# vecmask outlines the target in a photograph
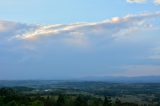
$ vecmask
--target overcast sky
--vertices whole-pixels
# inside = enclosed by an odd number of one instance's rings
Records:
[[[63,79],[78,78],[90,76],[151,76],[160,75],[160,0],[82,0],[11,0],[0,1],[0,79]]]

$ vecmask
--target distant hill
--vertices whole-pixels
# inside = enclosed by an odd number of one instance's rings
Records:
[[[20,86],[36,88],[39,87],[59,87],[70,84],[70,83],[79,82],[98,82],[115,83],[160,83],[160,76],[148,76],[132,77],[128,77],[120,76],[121,77],[110,76],[96,77],[98,76],[94,77],[87,77],[74,79],[62,80],[0,80],[0,87],[6,87],[4,86],[11,87]]]
[[[160,83],[160,76],[146,76],[132,77],[118,76],[107,76],[99,77],[95,76],[97,77],[86,77],[79,80],[88,81],[102,81],[109,82],[124,83]]]

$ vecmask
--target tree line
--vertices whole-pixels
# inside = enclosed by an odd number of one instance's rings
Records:
[[[98,97],[89,95],[79,94],[72,95],[68,94],[50,95],[42,95],[38,94],[34,95],[30,95],[23,93],[18,92],[15,90],[11,88],[1,88],[0,91],[0,106],[149,106],[147,105],[140,105],[136,103],[122,103],[118,98],[114,100],[111,99],[111,97],[106,97],[108,96],[102,97]]]

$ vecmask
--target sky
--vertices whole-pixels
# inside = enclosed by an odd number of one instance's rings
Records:
[[[127,76],[131,77],[138,76],[160,76],[160,9],[160,0],[82,0],[11,0],[0,1],[0,80],[21,79],[65,79],[102,76]]]

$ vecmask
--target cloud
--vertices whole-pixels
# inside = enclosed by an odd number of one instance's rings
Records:
[[[148,2],[148,0],[127,0],[128,3],[143,3]],[[160,0],[153,0],[153,3],[157,5],[160,5]]]
[[[4,40],[10,40],[10,39],[18,34],[22,34],[27,32],[28,31],[32,30],[33,29],[37,27],[34,25],[29,25],[21,23],[12,22],[8,21],[0,21],[0,35],[1,41]]]
[[[85,22],[69,24],[61,24],[41,25],[31,25],[20,23],[5,21],[0,21],[0,34],[1,42],[0,44],[9,45],[7,44],[13,45],[12,42],[16,41],[17,43],[13,44],[21,45],[26,48],[33,47],[35,48],[38,43],[36,42],[42,42],[46,43],[45,40],[48,42],[56,42],[72,46],[83,47],[87,47],[93,44],[97,44],[101,42],[98,41],[107,40],[118,40],[123,41],[132,38],[131,35],[135,34],[136,37],[136,33],[146,30],[150,30],[154,28],[155,20],[160,17],[160,12],[155,12],[157,13],[151,13],[133,14],[127,15],[123,17],[113,17],[113,18],[98,22]],[[8,43],[2,43],[4,42],[10,42]]]
[[[39,76],[40,79],[43,74],[50,74],[52,79],[56,75],[60,76],[62,72],[72,76],[74,72],[77,76],[80,74],[82,75],[91,74],[95,75],[95,73],[106,74],[114,75],[116,73],[120,75],[136,76],[139,75],[154,75],[155,73],[159,73],[157,64],[159,64],[159,57],[160,37],[159,35],[160,31],[159,26],[160,16],[160,12],[152,13],[133,14],[127,15],[123,17],[115,17],[98,22],[86,22],[67,24],[36,25],[30,25],[21,23],[4,21],[0,21],[0,72],[2,73],[1,77],[2,76],[12,75],[11,72],[20,73],[24,76],[30,76],[32,72],[35,76]],[[41,72],[41,75],[37,74],[37,73]]]
[[[127,0],[128,3],[142,3],[146,2],[146,0]]]
[[[82,23],[76,23],[65,25],[61,24],[53,25],[47,25],[37,26],[36,28],[28,29],[26,30],[29,30],[23,33],[17,34],[15,38],[20,40],[29,41],[36,41],[44,38],[48,38],[52,37],[52,39],[60,39],[68,44],[79,45],[84,45],[89,43],[90,41],[90,37],[91,39],[94,38],[98,39],[100,38],[113,39],[122,38],[127,35],[132,34],[135,32],[146,29],[150,29],[152,23],[151,23],[147,21],[155,18],[160,17],[160,13],[156,12],[158,13],[146,13],[135,15],[129,15],[122,17],[113,17],[112,19],[106,20],[99,22],[90,23],[86,22]]]
[[[149,59],[156,60],[160,60],[160,47],[157,47],[151,50],[152,53],[150,57],[149,55]]]
[[[155,0],[154,3],[158,5],[160,5],[160,0]]]
[[[156,76],[160,75],[160,66],[158,65],[125,65],[127,66],[123,66],[123,71],[121,71],[118,75],[118,72],[114,75],[118,76],[127,76],[131,77],[136,76]]]

